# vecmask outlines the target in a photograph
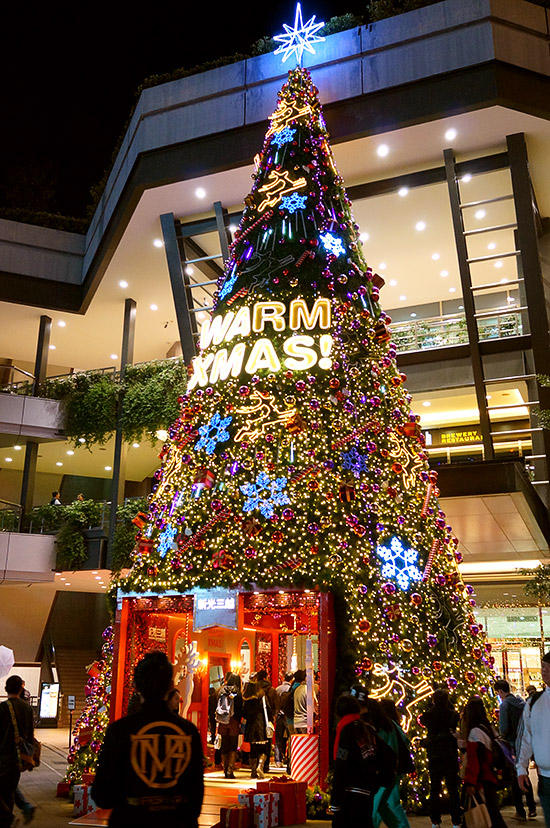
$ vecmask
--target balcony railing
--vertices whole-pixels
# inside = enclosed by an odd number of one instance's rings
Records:
[[[464,314],[452,314],[454,315],[411,320],[406,322],[391,323],[392,339],[397,346],[398,352],[404,352],[454,346],[468,343],[468,333]],[[509,312],[508,309],[495,311],[495,316],[481,318],[477,320],[480,340],[486,340],[504,338],[522,335],[523,331],[522,317],[520,313]]]

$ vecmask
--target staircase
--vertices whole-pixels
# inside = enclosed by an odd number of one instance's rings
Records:
[[[68,695],[76,696],[76,706],[73,715],[73,725],[80,714],[86,700],[85,687],[88,680],[86,669],[97,657],[97,650],[56,649],[56,663],[60,685],[60,691],[62,695],[58,727],[69,727]]]

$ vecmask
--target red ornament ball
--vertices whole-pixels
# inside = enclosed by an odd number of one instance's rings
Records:
[[[476,674],[472,671],[466,671],[465,675],[465,679],[468,683],[472,684],[475,682],[476,678]]]
[[[255,548],[250,546],[245,548],[245,554],[246,558],[251,559],[255,558],[257,556],[257,552]]]
[[[367,619],[362,619],[359,623],[358,625],[359,629],[363,632],[368,632],[371,628],[371,622]]]
[[[418,593],[413,593],[411,596],[411,603],[415,606],[419,606],[422,602],[422,596]]]

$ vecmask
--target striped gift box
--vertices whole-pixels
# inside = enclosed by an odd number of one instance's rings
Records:
[[[305,782],[310,786],[319,783],[319,736],[315,734],[292,734],[290,738],[290,765],[291,775],[294,780]]]

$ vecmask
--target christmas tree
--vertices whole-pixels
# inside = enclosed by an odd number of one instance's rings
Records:
[[[474,598],[458,572],[458,542],[438,504],[437,474],[430,470],[417,415],[413,413],[388,326],[391,320],[381,309],[378,295],[384,281],[367,266],[349,201],[335,165],[317,91],[305,68],[289,72],[256,163],[253,185],[216,294],[214,316],[201,327],[200,346],[181,405],[181,416],[171,429],[151,502],[148,522],[138,538],[132,571],[118,585],[124,590],[189,590],[195,586],[248,585],[263,588],[299,586],[333,592],[343,598],[355,656],[351,671],[377,697],[390,696],[401,706],[408,735],[419,738],[416,720],[435,684],[446,684],[460,704],[475,692],[487,693],[491,677],[490,647],[472,613]]]
[[[86,687],[86,703],[72,731],[73,742],[67,758],[68,766],[64,781],[74,784],[82,783],[84,774],[95,774],[99,754],[109,720],[110,695],[111,691],[111,670],[113,658],[113,629],[109,625],[104,632],[101,659],[93,664],[89,670],[89,677]]]

